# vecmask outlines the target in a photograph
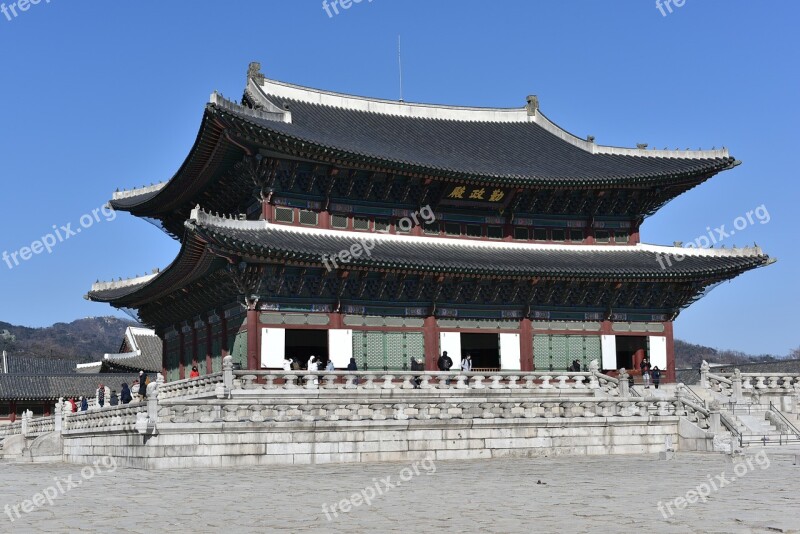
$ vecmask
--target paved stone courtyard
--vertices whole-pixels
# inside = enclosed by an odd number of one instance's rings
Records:
[[[651,456],[573,457],[405,463],[302,466],[146,472],[100,465],[95,469],[72,465],[0,464],[0,506],[6,507],[0,517],[0,532],[128,532],[132,533],[275,532],[516,532],[679,533],[800,532],[800,469],[789,455],[760,456],[738,468],[722,455],[686,454],[665,462]],[[677,510],[675,499],[705,483],[717,486],[718,476],[728,480],[724,487],[718,487],[702,500]],[[34,495],[59,492],[52,505]],[[35,509],[27,514],[22,511],[26,499]],[[671,515],[664,503],[671,503]]]

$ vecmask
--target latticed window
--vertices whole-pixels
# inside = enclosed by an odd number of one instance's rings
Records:
[[[577,230],[573,229],[571,230],[570,231],[570,241],[575,242],[582,242],[584,239],[584,235],[582,230]]]
[[[445,233],[450,236],[459,236],[461,233],[461,225],[458,223],[445,223]]]
[[[318,225],[318,215],[316,212],[308,210],[301,210],[299,213],[299,220],[300,224],[312,226]]]
[[[543,228],[537,228],[535,229],[534,230],[534,240],[539,241],[547,241],[548,239],[547,233],[547,229]]]
[[[275,221],[281,223],[290,223],[294,222],[294,210],[291,208],[279,207],[275,207]]]
[[[434,223],[426,224],[424,225],[423,230],[425,234],[436,235],[438,235],[440,231],[439,228],[439,224],[435,222]]]
[[[595,238],[597,243],[609,243],[610,241],[610,236],[608,231],[601,230],[597,230],[595,233]]]
[[[354,217],[353,220],[353,229],[360,231],[369,231],[370,227],[370,220],[366,218]]]
[[[339,229],[346,229],[348,225],[348,219],[346,216],[338,215],[331,215],[331,227]]]
[[[388,233],[390,229],[390,225],[388,221],[380,219],[375,219],[374,223],[374,227],[375,232],[381,232]]]
[[[565,230],[563,229],[554,229],[551,231],[552,235],[552,240],[558,242],[564,242],[565,240]]]
[[[481,237],[482,235],[482,227],[479,225],[467,225],[466,228],[466,235],[470,237]]]
[[[614,239],[615,243],[622,244],[627,244],[629,240],[629,235],[626,231],[622,230],[618,230],[615,232]]]
[[[530,240],[530,233],[528,227],[514,227],[514,239],[519,240]]]
[[[489,226],[487,229],[487,237],[491,239],[503,239],[503,228],[500,226]]]

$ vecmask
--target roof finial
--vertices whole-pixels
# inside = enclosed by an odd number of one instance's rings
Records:
[[[261,66],[260,62],[252,62],[249,64],[247,76],[248,80],[252,79],[254,81],[260,85],[264,84],[265,76],[261,72]]]
[[[527,100],[527,104],[526,108],[529,115],[535,115],[539,110],[539,100],[537,95],[529,95],[526,100]]]

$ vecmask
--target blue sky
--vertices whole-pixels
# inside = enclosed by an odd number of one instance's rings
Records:
[[[74,232],[85,214],[83,231],[10,269],[0,262],[0,321],[34,326],[120,312],[82,299],[92,282],[142,274],[170,264],[179,246],[149,223],[121,213],[113,220],[98,211],[116,188],[129,188],[167,179],[177,170],[194,142],[206,100],[214,89],[235,100],[241,97],[248,61],[261,61],[267,77],[338,91],[398,99],[397,35],[403,35],[404,97],[409,101],[504,107],[524,106],[526,94],[538,94],[544,114],[578,136],[595,135],[598,143],[623,146],[644,142],[659,148],[727,146],[744,163],[678,198],[644,223],[642,241],[663,244],[691,240],[762,205],[769,213],[769,223],[751,225],[724,242],[727,246],[757,243],[779,262],[720,286],[679,316],[675,337],[716,347],[783,354],[800,345],[797,227],[798,195],[796,153],[798,114],[798,2],[788,0],[765,3],[748,0],[690,0],[664,17],[651,0],[507,0],[492,2],[473,0],[365,0],[329,18],[319,0],[245,1],[43,1],[14,16],[0,15],[0,172],[2,183],[0,251],[14,252],[67,223]]]

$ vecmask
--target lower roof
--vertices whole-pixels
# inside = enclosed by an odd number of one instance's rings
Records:
[[[216,217],[195,208],[186,224],[187,236],[180,254],[170,267],[151,279],[126,281],[118,285],[106,283],[94,286],[88,297],[93,300],[134,307],[180,288],[207,275],[215,266],[210,257],[238,258],[253,263],[285,263],[345,269],[392,270],[411,273],[520,278],[540,278],[621,281],[671,281],[690,280],[716,282],[773,262],[760,248],[732,249],[694,249],[646,245],[618,246],[557,245],[483,241],[337,231],[270,224],[265,221],[244,221]],[[341,257],[343,252],[356,252],[346,263]]]
[[[135,374],[79,374],[34,374],[0,375],[0,400],[31,401],[54,401],[60,398],[68,399],[82,396],[93,397],[100,383],[119,393],[122,383],[130,384],[139,376]]]

